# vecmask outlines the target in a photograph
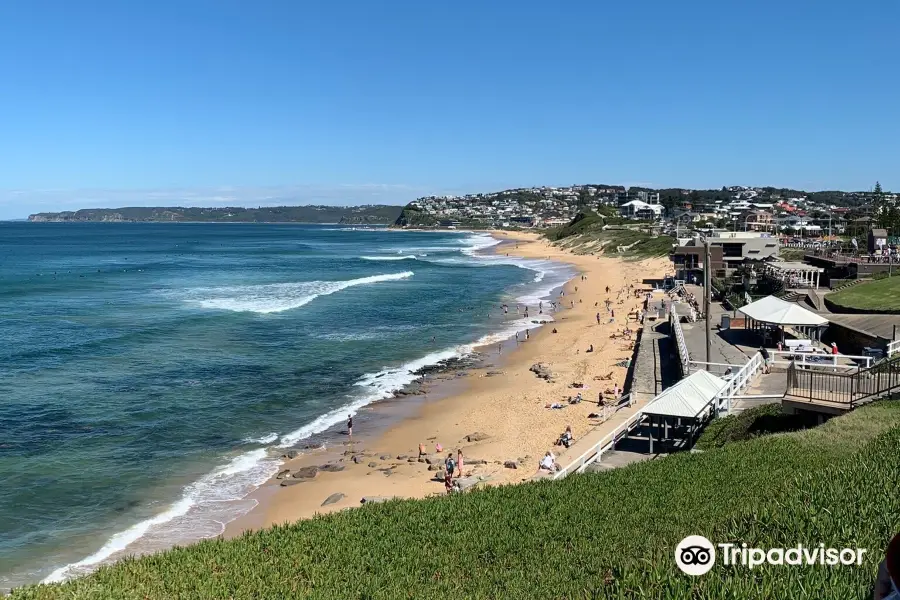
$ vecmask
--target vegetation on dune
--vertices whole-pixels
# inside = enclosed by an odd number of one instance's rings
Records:
[[[784,413],[779,402],[757,406],[738,414],[715,419],[705,428],[695,445],[699,449],[718,448],[734,442],[745,441],[767,434],[794,431],[815,425],[815,419],[800,415],[789,415]]]
[[[226,540],[217,540],[121,563],[68,583],[14,590],[14,600],[62,599],[277,598],[498,598],[735,599],[742,598],[845,599],[867,597],[884,545],[900,526],[900,499],[892,483],[900,479],[900,402],[884,401],[864,407],[814,429],[738,442],[697,454],[684,453],[604,473],[573,476],[564,480],[491,488],[462,495],[373,505]],[[735,542],[763,548],[806,546],[862,547],[870,550],[862,566],[764,566],[753,569],[717,564],[709,574],[694,578],[681,574],[674,561],[674,547],[690,534],[704,535],[714,542]]]
[[[886,277],[852,286],[827,295],[826,302],[839,310],[887,313],[900,312],[900,277]]]
[[[629,247],[621,256],[640,259],[668,255],[674,242],[672,237],[664,235],[654,236],[641,229],[646,223],[624,220],[618,217],[606,216],[586,210],[579,213],[568,225],[545,232],[545,237],[576,253],[583,254],[602,251],[614,254],[619,246]],[[609,207],[600,207],[607,213],[613,209]],[[631,226],[622,226],[623,222],[627,223]]]
[[[349,207],[308,205],[310,206],[284,206],[249,208],[243,207],[129,207],[109,209],[84,209],[72,212],[40,213],[30,216],[29,220],[40,221],[83,222],[250,222],[283,223],[289,222],[308,223],[391,224],[401,212],[400,206],[372,205]]]

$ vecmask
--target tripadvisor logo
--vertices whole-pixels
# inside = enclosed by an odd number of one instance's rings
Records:
[[[829,566],[846,565],[861,565],[867,549],[859,548],[827,548],[821,543],[816,546],[806,546],[802,544],[789,548],[774,548],[766,549],[749,547],[745,544],[723,543],[715,545],[704,536],[692,535],[683,539],[675,549],[675,561],[680,570],[689,575],[696,576],[705,574],[715,565],[718,547],[721,563],[726,566],[739,565],[752,569],[763,564],[796,566],[817,564]]]

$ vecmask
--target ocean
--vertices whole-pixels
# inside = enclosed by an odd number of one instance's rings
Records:
[[[0,589],[77,576],[124,555],[158,550],[220,534],[228,522],[254,508],[248,495],[277,471],[282,453],[343,425],[347,414],[385,398],[414,379],[411,371],[471,352],[475,344],[496,343],[528,325],[500,309],[501,303],[536,303],[575,274],[567,267],[547,261],[518,259],[489,253],[496,240],[485,234],[457,232],[397,232],[376,228],[259,224],[6,223],[0,223],[0,484]],[[355,426],[364,433],[365,419]]]

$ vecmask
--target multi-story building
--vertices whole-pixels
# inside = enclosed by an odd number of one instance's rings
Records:
[[[725,277],[745,261],[758,261],[778,256],[779,250],[778,238],[773,233],[748,231],[744,232],[714,231],[705,237],[710,245],[710,260],[713,277]],[[673,249],[670,257],[677,271],[683,271],[682,275],[699,272],[702,277],[704,251],[704,242],[700,235],[696,234],[691,238],[678,239],[678,246]],[[678,278],[691,279],[686,276]]]

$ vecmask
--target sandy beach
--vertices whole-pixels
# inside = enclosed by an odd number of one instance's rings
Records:
[[[627,291],[629,285],[644,289],[643,279],[660,278],[670,269],[667,257],[630,262],[616,257],[577,255],[555,247],[533,233],[507,232],[494,234],[505,242],[497,251],[516,256],[557,260],[571,264],[580,273],[564,286],[564,296],[555,298],[563,307],[554,314],[555,323],[531,330],[529,340],[497,347],[479,349],[495,364],[477,369],[453,382],[446,397],[424,403],[408,416],[382,434],[366,439],[345,440],[342,446],[304,451],[281,468],[290,471],[282,480],[273,479],[252,495],[260,504],[247,515],[229,524],[224,535],[230,537],[244,531],[359,506],[363,497],[421,498],[445,492],[443,482],[436,479],[436,468],[418,459],[419,445],[424,443],[431,462],[437,462],[436,443],[443,447],[443,456],[463,450],[463,475],[485,477],[484,485],[498,485],[522,482],[535,476],[540,458],[551,449],[563,465],[571,452],[553,444],[568,425],[577,439],[612,429],[621,419],[605,421],[587,416],[598,411],[598,394],[625,381],[626,369],[616,364],[633,355],[630,342],[609,336],[627,326],[634,330],[640,326],[627,316],[640,307],[642,299]],[[321,471],[311,478],[293,478],[300,469],[331,464],[335,470]],[[553,375],[551,382],[540,378],[528,369],[537,362],[547,365]],[[567,398],[581,392],[585,401],[569,405]],[[612,323],[603,301],[610,299],[615,315]],[[550,403],[563,403],[563,409],[544,408]],[[570,387],[575,382],[583,383],[587,390]],[[530,306],[530,316],[536,317],[539,308]],[[504,466],[508,461],[516,461],[517,469]],[[594,379],[612,373],[611,379]]]

